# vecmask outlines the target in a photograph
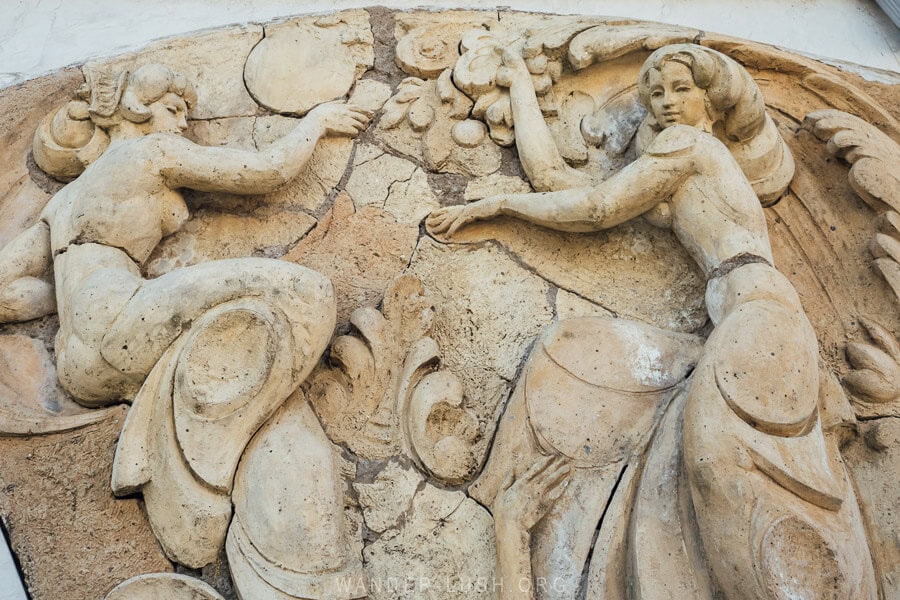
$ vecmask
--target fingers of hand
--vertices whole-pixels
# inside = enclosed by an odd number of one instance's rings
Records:
[[[518,48],[506,48],[502,54],[502,63],[506,66],[511,67],[515,67],[521,64],[524,65],[524,60]]]
[[[437,234],[443,233],[447,229],[448,217],[447,210],[442,208],[436,210],[429,215],[426,220],[426,225],[428,229]]]
[[[523,479],[533,480],[551,464],[558,457],[552,456],[542,456],[523,474]]]
[[[428,221],[428,228],[435,234],[439,235],[444,233],[447,229],[446,221],[441,219],[437,219],[432,221]]]
[[[555,463],[542,472],[537,480],[548,490],[556,487],[568,477],[571,471],[571,468],[567,461]]]
[[[462,212],[461,214],[457,215],[454,220],[447,233],[447,235],[451,237],[455,235],[458,230],[469,222],[469,219],[466,218]]]
[[[537,486],[548,490],[555,486],[565,479],[570,472],[570,465],[567,458],[563,456],[548,456],[541,459],[534,464],[527,474],[530,479],[534,481]]]
[[[365,108],[354,104],[348,104],[347,106],[351,112],[359,114],[363,116],[367,119],[371,118],[374,114],[374,111]]]
[[[505,67],[500,67],[497,72],[496,79],[497,84],[503,87],[511,87],[513,78],[509,68]]]

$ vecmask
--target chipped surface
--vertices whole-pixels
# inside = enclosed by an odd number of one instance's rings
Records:
[[[145,51],[89,62],[86,73],[159,59],[192,77],[201,96],[185,136],[203,145],[260,151],[295,127],[299,121],[258,106],[240,83],[246,56],[263,36],[305,25],[341,45],[339,65],[324,64],[345,76],[342,85],[322,91],[300,76],[275,84],[284,104],[262,103],[283,112],[301,113],[317,102],[349,93],[352,102],[378,113],[358,143],[342,137],[322,141],[301,176],[275,193],[246,197],[206,192],[186,193],[193,218],[158,246],[144,271],[153,277],[180,267],[226,257],[279,255],[327,275],[335,285],[340,334],[347,333],[349,313],[360,306],[381,309],[389,282],[405,272],[419,276],[434,299],[434,336],[446,369],[463,380],[463,404],[478,416],[477,460],[482,460],[535,339],[555,319],[619,316],[675,330],[708,332],[703,277],[674,236],[639,219],[600,234],[563,234],[505,219],[470,227],[448,244],[432,239],[419,224],[434,207],[532,191],[514,150],[500,150],[486,135],[486,124],[472,116],[472,100],[455,93],[445,70],[456,61],[462,32],[474,25],[501,36],[549,26],[538,55],[527,62],[534,81],[547,83],[572,28],[588,27],[577,19],[501,12],[407,13],[374,8],[333,17],[304,17],[270,25],[239,26],[156,43]],[[892,333],[900,322],[890,290],[869,265],[874,213],[849,186],[846,167],[827,157],[823,144],[797,126],[806,113],[830,104],[879,117],[878,126],[889,133],[898,116],[896,91],[781,52],[707,34],[703,42],[750,64],[779,129],[798,162],[798,173],[787,196],[766,212],[777,266],[792,280],[817,331],[827,369],[846,374],[845,342],[860,338],[859,313],[877,315]],[[1,480],[0,503],[35,597],[97,597],[129,575],[172,568],[160,552],[136,501],[110,499],[108,466],[118,427],[104,423],[40,440],[0,440]],[[495,557],[494,519],[463,490],[439,488],[397,444],[376,460],[339,439],[345,508],[353,554],[364,556],[372,598],[488,598]],[[609,95],[632,85],[640,59],[620,61],[610,74],[597,65],[582,73],[566,73],[557,83],[561,98],[541,100],[556,141],[569,163],[603,180],[635,155],[631,140],[633,97],[619,107]],[[6,91],[0,101],[0,122],[6,125],[8,174],[0,176],[0,246],[32,222],[47,199],[61,187],[28,163],[30,139],[38,120],[63,101],[82,79],[76,68]],[[892,473],[898,445],[894,420],[877,414],[860,424],[861,438],[846,431],[848,464],[856,477],[874,548],[888,559],[880,567],[886,591],[893,590],[896,541],[881,532],[895,530],[885,473]],[[663,385],[665,361],[656,347],[637,344],[634,358],[621,373],[644,386]],[[571,553],[547,525],[537,554],[562,564]],[[202,572],[228,600],[235,598],[222,557]],[[55,321],[0,327],[0,331],[53,339]],[[619,470],[612,467],[584,514],[605,505]],[[93,560],[115,554],[127,557],[112,573],[94,574]],[[603,445],[596,440],[566,450],[584,460],[596,460]],[[581,131],[595,98],[614,118],[599,116]],[[422,77],[413,94],[403,98],[403,76]],[[565,442],[575,428],[563,417],[554,431]],[[441,429],[447,413],[437,410],[427,416],[430,426]],[[599,396],[591,390],[567,415],[576,414]],[[566,532],[583,529],[581,513],[564,521]],[[587,360],[580,375],[592,378],[598,364]],[[517,453],[511,471],[530,467]],[[392,102],[399,120],[388,128]],[[610,404],[613,416],[631,414]],[[606,51],[595,43],[590,53]]]

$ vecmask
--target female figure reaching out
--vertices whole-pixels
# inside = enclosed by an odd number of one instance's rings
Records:
[[[688,481],[697,534],[714,583],[728,598],[817,597],[826,589],[836,597],[873,598],[875,588],[859,510],[839,458],[823,437],[818,408],[818,349],[816,337],[790,281],[775,269],[761,199],[780,198],[794,171],[790,156],[767,113],[759,90],[745,70],[722,54],[701,46],[682,44],[660,48],[647,59],[639,73],[638,92],[649,113],[639,133],[640,157],[605,181],[594,181],[565,164],[543,119],[527,67],[517,51],[506,50],[498,80],[508,84],[518,151],[524,168],[537,193],[492,196],[467,205],[438,209],[426,219],[430,232],[450,237],[471,222],[504,215],[565,232],[589,232],[610,228],[642,215],[655,225],[670,227],[707,277],[706,306],[715,328],[705,344],[685,390],[682,436],[683,468]],[[505,493],[493,484],[489,498],[503,498]],[[756,177],[762,163],[767,177]],[[490,479],[490,462],[482,479]],[[527,531],[535,522],[519,524]],[[511,528],[497,523],[498,532]],[[811,573],[809,558],[817,565]]]

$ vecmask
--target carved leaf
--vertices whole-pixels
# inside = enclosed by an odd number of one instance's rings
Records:
[[[594,63],[614,59],[638,50],[654,50],[666,45],[691,42],[698,36],[699,31],[682,27],[651,24],[636,23],[619,25],[600,25],[583,32],[572,39],[568,51],[568,59],[575,69],[582,69]]]
[[[394,412],[396,395],[402,384],[400,374],[410,349],[416,341],[428,335],[433,317],[431,302],[419,280],[407,274],[394,280],[386,290],[382,311],[367,307],[354,310],[349,321],[356,331],[352,334],[338,337],[331,346],[330,366],[318,369],[310,379],[310,399],[332,441],[345,443],[361,456],[367,458],[382,458],[393,455],[398,449],[397,416]]]
[[[850,172],[850,183],[854,190],[876,211],[883,212],[888,209],[900,210],[900,179],[896,173],[895,165],[900,164],[900,147],[889,137],[877,128],[856,116],[836,110],[828,109],[807,114],[802,126],[827,143],[828,151],[853,165]]]
[[[400,103],[393,98],[386,103],[380,120],[380,124],[383,129],[392,129],[398,126],[406,116],[408,109],[408,104]]]
[[[853,369],[843,380],[860,401],[853,404],[859,417],[900,416],[900,343],[886,328],[869,319],[859,319],[875,344],[854,342],[847,345],[847,358]]]
[[[452,119],[465,119],[469,114],[473,106],[473,102],[459,90],[454,85],[452,79],[452,69],[446,69],[440,76],[437,81],[436,88],[442,103],[446,104],[453,103],[449,115]]]
[[[423,131],[429,127],[435,118],[435,111],[429,104],[428,99],[421,97],[411,103],[407,116],[411,126],[414,131]]]

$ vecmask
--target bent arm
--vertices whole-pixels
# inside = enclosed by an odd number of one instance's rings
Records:
[[[594,181],[590,176],[570,167],[563,158],[541,111],[531,77],[520,57],[511,58],[508,53],[504,58],[508,65],[515,61],[516,66],[509,66],[511,80],[509,89],[512,114],[515,127],[516,144],[522,166],[533,187],[540,192],[561,190],[590,185]]]
[[[201,146],[179,136],[165,135],[147,136],[159,145],[159,155],[163,164],[158,169],[170,188],[187,188],[205,191],[216,191],[240,194],[262,194],[274,191],[296,177],[308,162],[318,142],[325,133],[325,127],[321,120],[307,117],[301,121],[295,129],[263,150],[251,151],[228,148]]]

